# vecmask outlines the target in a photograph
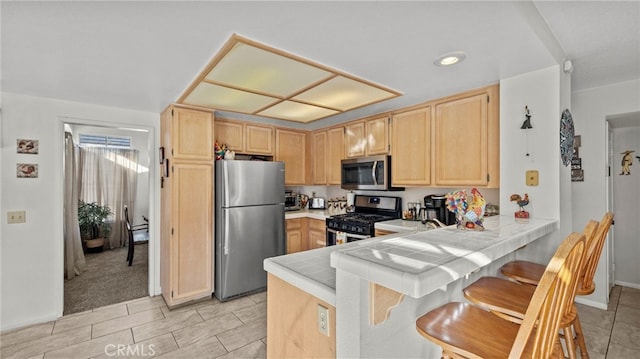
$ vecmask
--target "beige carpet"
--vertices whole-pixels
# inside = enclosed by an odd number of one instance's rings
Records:
[[[108,250],[98,253],[85,253],[88,270],[75,278],[64,282],[64,315],[80,312],[141,297],[148,296],[148,243],[136,244],[134,258],[131,268],[127,264],[127,247],[112,250]]]

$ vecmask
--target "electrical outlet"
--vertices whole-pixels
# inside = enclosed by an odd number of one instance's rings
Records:
[[[537,186],[538,184],[538,171],[536,170],[527,170],[526,173],[526,185],[529,186]]]
[[[25,223],[26,221],[26,211],[8,211],[7,214],[7,223],[10,224],[21,223]]]
[[[329,336],[329,312],[327,308],[319,304],[318,305],[318,330],[323,334],[327,336]]]

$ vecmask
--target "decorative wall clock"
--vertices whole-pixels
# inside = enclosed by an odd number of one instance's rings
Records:
[[[572,117],[570,111],[567,109],[565,109],[562,114],[561,118],[560,131],[560,153],[562,162],[566,167],[570,164],[573,157],[574,131],[574,125]]]

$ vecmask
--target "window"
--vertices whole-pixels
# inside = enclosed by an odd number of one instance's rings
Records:
[[[84,134],[79,134],[79,145],[82,146],[100,147],[113,148],[131,148],[131,137],[113,136],[104,135]]]

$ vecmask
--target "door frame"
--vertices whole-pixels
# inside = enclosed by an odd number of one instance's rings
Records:
[[[160,138],[159,121],[157,127],[129,122],[125,123],[121,122],[96,120],[75,117],[59,116],[56,137],[62,144],[58,156],[58,162],[63,169],[64,167],[64,128],[66,124],[111,128],[119,128],[131,130],[143,130],[148,132],[149,170],[149,234],[148,257],[148,292],[151,297],[161,294],[160,281],[160,249],[159,240],[160,230],[159,226],[160,210],[160,189],[156,179],[160,177],[157,161],[157,151],[151,149],[159,148]],[[64,311],[64,233],[62,233],[60,239],[56,269],[61,275],[58,284],[59,288],[58,309],[61,316]],[[65,172],[61,171],[59,194],[59,203],[64,207],[64,182]],[[62,207],[57,219],[61,223],[60,228],[64,227],[63,223],[64,219]]]

